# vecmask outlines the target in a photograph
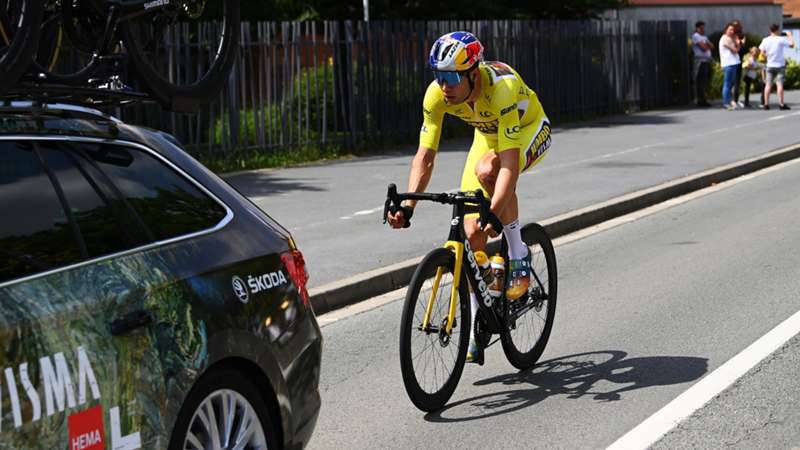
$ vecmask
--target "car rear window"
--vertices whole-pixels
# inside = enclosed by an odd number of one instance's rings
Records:
[[[120,145],[100,144],[84,144],[81,148],[113,182],[122,196],[149,230],[156,240],[164,240],[212,228],[218,224],[228,212],[218,203],[155,157],[143,151]]]
[[[120,144],[65,141],[0,141],[0,206],[4,220],[0,221],[0,283],[88,260],[211,229],[217,226],[227,215],[227,210],[197,186],[160,159],[146,151]]]

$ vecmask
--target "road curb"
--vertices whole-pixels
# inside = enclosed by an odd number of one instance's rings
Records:
[[[800,157],[800,143],[775,150],[759,156],[728,164],[670,181],[550,218],[539,222],[553,239],[671,199],[771,166]],[[376,269],[309,290],[311,302],[317,315],[321,314],[377,296],[406,286],[422,256],[384,267]],[[522,231],[524,237],[533,224],[526,224]]]

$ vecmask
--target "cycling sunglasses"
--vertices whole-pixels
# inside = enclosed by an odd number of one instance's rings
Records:
[[[448,84],[446,85],[453,86],[458,85],[461,81],[462,73],[454,71],[438,71],[434,70],[433,73],[436,80],[439,85]]]

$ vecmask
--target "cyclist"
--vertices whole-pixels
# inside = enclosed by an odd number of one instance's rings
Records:
[[[418,150],[412,161],[408,184],[408,192],[424,192],[431,177],[445,113],[456,116],[475,128],[474,139],[468,154],[462,176],[460,190],[465,191],[480,189],[491,199],[491,210],[503,223],[508,246],[510,272],[506,296],[512,302],[528,291],[531,274],[529,250],[522,240],[519,220],[516,187],[519,174],[529,169],[541,160],[551,144],[551,130],[549,122],[535,92],[528,87],[517,72],[507,64],[497,61],[483,61],[483,46],[473,34],[461,31],[446,34],[437,39],[431,50],[428,64],[435,78],[428,87],[423,102],[423,119]],[[473,251],[485,250],[488,237],[498,235],[489,225],[482,231],[475,215],[466,216],[464,227]],[[387,220],[393,228],[401,228],[411,218],[416,202],[409,199],[395,214],[388,213]],[[468,361],[483,364],[483,351],[476,343],[471,325]],[[476,295],[470,293],[473,322],[478,308]]]

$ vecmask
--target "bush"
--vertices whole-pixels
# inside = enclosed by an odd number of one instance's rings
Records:
[[[712,74],[710,82],[706,92],[706,99],[720,99],[721,95],[724,76],[720,64],[715,61],[712,65]],[[800,89],[800,63],[787,58],[787,62],[784,86],[785,90]],[[740,86],[740,92],[744,93],[744,83],[742,82]]]
[[[299,129],[310,129],[308,140],[316,140],[322,130],[322,122],[323,104],[327,123],[325,128],[331,133],[334,129],[333,124],[334,106],[332,101],[334,88],[332,66],[321,66],[302,69],[292,80],[292,88],[280,102],[270,104],[259,110],[249,109],[239,111],[239,126],[240,146],[253,146],[257,144],[256,117],[268,143],[270,135],[273,142],[280,142],[282,136],[284,142],[292,141],[296,143],[301,138]],[[218,145],[222,144],[224,134],[229,131],[229,115],[225,114],[216,120],[214,127],[214,144]],[[301,119],[298,121],[298,111],[301,111]],[[310,105],[306,116],[306,104]],[[307,137],[303,132],[302,141]]]

